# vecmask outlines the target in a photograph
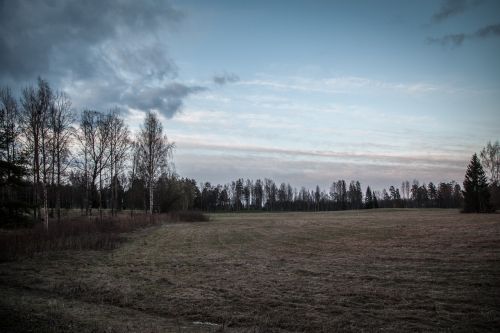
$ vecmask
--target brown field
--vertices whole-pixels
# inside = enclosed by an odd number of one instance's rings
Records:
[[[166,224],[130,233],[129,240],[113,250],[51,252],[20,260],[0,264],[0,332],[44,332],[82,331],[87,332],[244,332],[425,331],[500,332],[500,215],[463,215],[454,210],[368,210],[321,213],[260,213],[211,215],[212,222]]]

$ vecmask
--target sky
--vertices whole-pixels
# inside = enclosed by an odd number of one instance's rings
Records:
[[[392,1],[158,1],[0,0],[0,83],[18,91],[42,76],[57,90],[66,92],[72,100],[75,113],[85,109],[108,110],[118,106],[132,131],[138,131],[146,111],[158,112],[168,138],[177,145],[172,158],[179,176],[222,184],[238,178],[270,178],[297,186],[328,188],[333,180],[355,180],[379,190],[414,178],[423,182],[462,181],[470,158],[488,142],[500,139],[500,2],[494,0]]]

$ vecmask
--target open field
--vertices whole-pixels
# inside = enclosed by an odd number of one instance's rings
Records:
[[[133,233],[129,240],[116,249],[105,251],[71,251],[40,254],[32,258],[0,264],[0,331],[57,331],[116,332],[126,331],[149,332],[205,332],[370,331],[500,331],[500,215],[463,215],[454,210],[365,210],[321,213],[225,214],[213,215],[211,222],[169,224],[149,228]]]

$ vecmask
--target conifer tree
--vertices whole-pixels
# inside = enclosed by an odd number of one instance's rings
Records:
[[[464,198],[464,212],[486,212],[490,210],[488,185],[485,173],[476,153],[474,154],[468,166],[463,184],[464,186],[463,194]]]
[[[365,207],[366,209],[370,209],[373,208],[373,199],[372,192],[370,188],[370,186],[368,186],[366,191],[365,198]]]

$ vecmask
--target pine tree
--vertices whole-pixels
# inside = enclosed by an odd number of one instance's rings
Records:
[[[373,199],[372,192],[370,188],[370,186],[368,186],[366,191],[365,198],[365,207],[366,209],[370,209],[373,208]]]
[[[464,212],[486,212],[490,210],[488,185],[485,173],[476,153],[474,154],[468,166],[463,184],[464,186],[463,194],[464,198]]]

